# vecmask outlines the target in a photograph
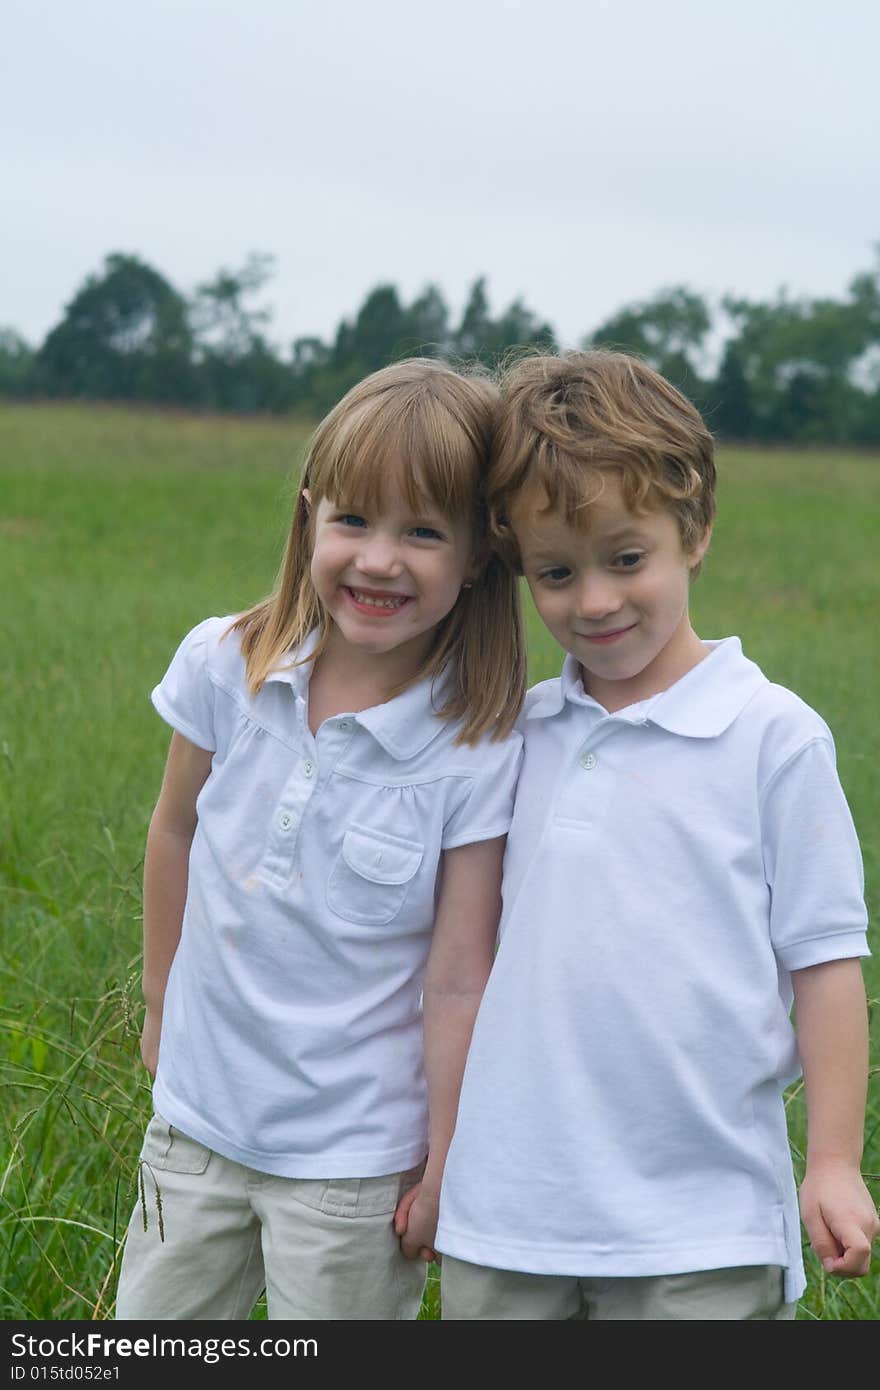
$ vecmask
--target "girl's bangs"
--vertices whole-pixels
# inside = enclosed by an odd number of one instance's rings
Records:
[[[334,444],[323,459],[314,461],[309,483],[316,495],[329,497],[333,502],[360,506],[380,506],[389,486],[404,497],[415,515],[426,508],[455,519],[471,513],[478,476],[478,454],[461,425],[436,401],[423,399],[405,402],[402,409],[377,409],[374,402],[367,403],[340,426]]]

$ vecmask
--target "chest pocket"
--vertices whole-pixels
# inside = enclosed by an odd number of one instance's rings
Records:
[[[416,842],[357,826],[352,824],[345,833],[341,851],[331,872],[327,888],[327,903],[333,912],[346,920],[365,925],[388,923],[397,915],[403,905],[413,879],[423,859],[424,847]]]

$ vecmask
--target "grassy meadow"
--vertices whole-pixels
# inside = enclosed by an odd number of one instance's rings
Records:
[[[0,584],[2,588],[0,706],[0,1313],[4,1319],[99,1319],[112,1316],[120,1243],[134,1197],[135,1159],[150,1107],[149,1087],[138,1058],[141,865],[146,828],[159,786],[169,733],[147,699],[183,634],[203,617],[242,609],[269,590],[280,556],[307,427],[282,420],[234,420],[85,407],[0,405]],[[880,744],[874,694],[880,662],[880,580],[876,552],[880,503],[880,456],[731,450],[720,452],[719,520],[710,554],[694,591],[695,627],[706,638],[736,633],[770,678],[794,688],[827,719],[836,736],[840,772],[862,840],[871,921],[880,917],[880,827],[876,793]],[[872,1278],[860,1281],[830,1281],[810,1254],[802,1319],[847,1320],[880,1318],[880,1251]],[[875,1006],[865,1168],[875,1200],[880,1200],[880,1010]],[[555,675],[562,655],[530,614],[531,678]],[[800,1169],[804,1130],[803,1099],[796,1086],[789,1099],[792,1145]],[[864,964],[870,997],[880,994],[880,952],[875,927],[875,957]],[[437,1270],[431,1270],[423,1317],[438,1317]]]

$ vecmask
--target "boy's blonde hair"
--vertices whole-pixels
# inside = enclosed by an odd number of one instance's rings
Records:
[[[526,682],[526,657],[516,576],[489,547],[484,485],[498,402],[498,389],[486,375],[462,373],[435,359],[412,358],[374,372],[350,390],[320,423],[312,438],[304,466],[285,555],[273,594],[238,618],[230,630],[240,630],[249,690],[257,694],[270,672],[291,659],[291,652],[317,627],[319,639],[309,659],[314,660],[326,646],[330,622],[311,580],[314,517],[321,499],[353,506],[380,503],[384,488],[398,486],[415,512],[429,503],[451,520],[468,520],[480,571],[440,625],[427,657],[412,681],[445,673],[439,716],[464,723],[456,742],[473,743],[488,732],[497,740],[509,734],[523,699]]]
[[[552,509],[561,511],[568,523],[586,531],[590,524],[590,505],[602,491],[605,473],[612,471],[619,475],[626,506],[635,513],[663,507],[676,517],[684,550],[693,551],[715,516],[715,473],[713,439],[696,408],[661,375],[638,358],[619,352],[596,350],[524,357],[509,367],[502,383],[503,394],[487,491],[493,534],[502,551],[518,569],[519,555],[509,523],[510,507],[523,489],[540,483]]]

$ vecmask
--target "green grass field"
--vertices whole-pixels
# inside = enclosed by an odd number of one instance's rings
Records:
[[[3,596],[0,684],[0,1115],[0,1311],[5,1319],[80,1319],[112,1316],[119,1245],[134,1196],[135,1159],[151,1102],[138,1056],[141,861],[147,824],[159,787],[168,733],[147,699],[182,635],[201,618],[242,609],[269,590],[280,557],[306,428],[279,420],[206,419],[110,409],[0,405],[0,580]],[[824,716],[836,734],[840,771],[862,840],[871,920],[878,918],[880,835],[876,793],[880,747],[875,690],[880,661],[880,573],[876,564],[880,456],[721,451],[719,519],[710,555],[694,591],[695,627],[706,638],[737,633],[771,679],[792,687]],[[861,1281],[829,1281],[810,1255],[802,1318],[844,1320],[880,1318],[880,1253],[872,1277]],[[875,1007],[872,1081],[864,1166],[875,1198],[880,1199],[880,1048]],[[556,674],[562,655],[530,614],[531,679]],[[805,1133],[802,1097],[795,1087],[788,1104],[797,1166]],[[436,1271],[431,1271],[423,1316],[438,1316]],[[864,965],[870,996],[880,993],[877,956]]]

